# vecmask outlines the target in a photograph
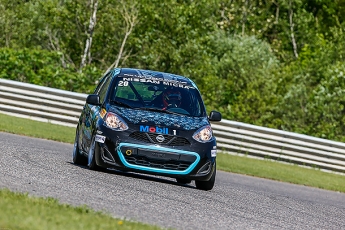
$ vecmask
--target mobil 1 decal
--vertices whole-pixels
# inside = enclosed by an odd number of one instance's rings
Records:
[[[150,126],[144,125],[140,125],[140,132],[157,133],[164,134],[177,135],[177,130],[173,129],[170,129],[166,127]]]

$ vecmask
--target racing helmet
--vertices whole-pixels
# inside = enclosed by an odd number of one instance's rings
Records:
[[[179,107],[181,104],[181,98],[182,100],[181,92],[177,89],[171,88],[173,89],[168,89],[163,92],[163,103],[165,108],[170,107],[168,108],[175,107]]]

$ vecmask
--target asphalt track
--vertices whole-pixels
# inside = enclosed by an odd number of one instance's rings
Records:
[[[164,228],[189,229],[345,229],[345,194],[307,187],[218,171],[215,188],[210,191],[202,191],[195,189],[194,184],[183,186],[176,183],[173,179],[139,174],[123,173],[115,171],[97,172],[71,163],[73,144],[68,144],[4,133],[0,133],[0,188],[8,188],[14,191],[25,192],[37,196],[58,198],[61,202],[76,205],[81,205],[85,204],[97,210],[102,210],[114,216],[157,225]]]

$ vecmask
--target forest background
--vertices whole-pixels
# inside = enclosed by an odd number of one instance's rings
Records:
[[[110,67],[131,67],[163,71],[187,76],[194,80],[202,93],[208,111],[217,110],[227,119],[345,142],[345,24],[345,0],[149,0],[0,0],[0,78],[9,79],[83,93],[91,93],[100,78]]]

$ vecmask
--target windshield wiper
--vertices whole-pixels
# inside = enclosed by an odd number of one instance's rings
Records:
[[[133,108],[133,107],[123,102],[119,101],[111,100],[112,103],[125,107],[129,108]]]

